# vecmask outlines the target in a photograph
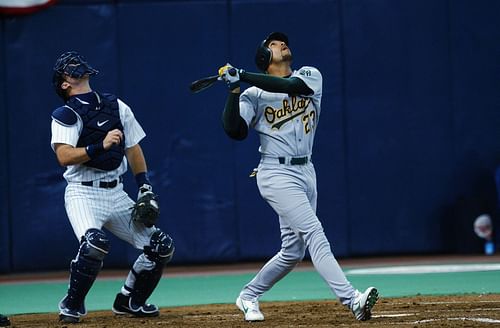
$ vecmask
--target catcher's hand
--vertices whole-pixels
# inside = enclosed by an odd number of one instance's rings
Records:
[[[138,192],[137,199],[141,198],[144,194],[148,192],[152,192],[152,186],[150,184],[144,183],[144,184],[140,186]]]
[[[141,194],[136,203],[132,208],[132,212],[131,217],[133,221],[142,223],[147,227],[152,227],[156,222],[159,216],[160,212],[158,198],[152,191],[148,191]]]

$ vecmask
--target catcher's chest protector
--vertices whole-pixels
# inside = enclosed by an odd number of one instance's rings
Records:
[[[123,132],[123,126],[120,119],[118,102],[116,96],[109,94],[96,94],[99,100],[97,104],[79,101],[78,96],[71,97],[68,101],[66,105],[72,108],[81,117],[83,124],[83,129],[76,147],[83,147],[103,141],[108,132],[114,129],[118,129]],[[125,152],[125,143],[123,139],[119,145],[114,145],[107,151],[83,164],[87,166],[102,170],[109,171],[113,170],[119,167],[123,159]]]

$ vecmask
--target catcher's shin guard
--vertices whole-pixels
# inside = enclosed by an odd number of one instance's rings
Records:
[[[109,250],[109,241],[103,231],[96,229],[89,229],[82,238],[77,258],[71,261],[70,270],[70,280],[66,299],[65,300],[65,306],[71,309],[76,310],[84,308],[83,304],[86,296],[102,267],[103,261]]]
[[[132,299],[135,304],[141,305],[145,304],[147,300],[151,295],[158,284],[161,278],[163,270],[163,266],[156,265],[154,269],[150,270],[145,270],[138,272],[132,269],[131,273],[135,276],[135,282],[133,287],[130,291],[130,295]]]
[[[144,253],[139,256],[128,276],[124,287],[126,295],[128,292],[134,304],[143,305],[153,292],[160,281],[165,264],[171,260],[175,248],[171,237],[163,232],[159,228],[152,234],[149,246],[144,247]]]

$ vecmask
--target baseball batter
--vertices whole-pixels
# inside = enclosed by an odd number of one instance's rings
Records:
[[[146,135],[129,107],[114,95],[96,92],[90,88],[89,78],[99,72],[89,65],[79,53],[72,51],[62,54],[55,63],[54,69],[53,84],[58,95],[63,99],[65,104],[53,111],[51,127],[52,134],[51,145],[60,164],[66,167],[64,174],[67,184],[65,192],[65,209],[76,237],[80,242],[78,252],[70,265],[70,279],[67,293],[59,304],[59,319],[64,322],[74,323],[87,313],[84,302],[86,296],[97,276],[110,247],[105,229],[143,252],[136,260],[121,290],[116,296],[112,309],[117,314],[128,314],[134,316],[156,316],[160,313],[157,307],[145,302],[159,283],[165,264],[172,258],[174,248],[172,238],[152,225],[146,225],[130,218],[135,202],[123,191],[122,176],[127,172],[127,159],[139,187],[138,199],[153,195],[151,183],[148,178],[146,162],[139,143]],[[159,212],[158,205],[151,196],[151,204]]]
[[[282,243],[281,249],[240,292],[235,303],[243,313],[246,321],[261,321],[265,318],[259,308],[259,298],[288,273],[303,259],[307,247],[316,269],[342,304],[349,307],[357,320],[367,320],[371,318],[371,311],[378,299],[377,288],[370,287],[363,292],[356,290],[346,278],[332,252],[321,223],[316,215],[317,190],[315,169],[311,160],[314,138],[321,112],[322,76],[318,69],[310,66],[305,66],[296,71],[291,70],[292,56],[287,35],[274,31],[258,47],[255,59],[258,68],[266,74],[250,73],[227,64],[219,69],[219,75],[227,84],[230,90],[222,116],[225,131],[232,139],[241,140],[246,138],[249,127],[253,127],[260,136],[260,147],[261,159],[256,172],[257,184],[261,194],[279,216]],[[240,94],[240,81],[253,85]]]

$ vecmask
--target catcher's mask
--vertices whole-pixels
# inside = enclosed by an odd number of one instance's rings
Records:
[[[72,78],[81,78],[86,75],[94,75],[98,73],[98,70],[92,68],[78,52],[74,51],[70,51],[62,54],[57,60],[54,66],[53,71],[54,71],[53,76],[52,82],[54,87],[57,94],[66,101],[68,98],[66,91],[61,88],[61,85],[64,81],[64,74]]]
[[[269,35],[259,44],[255,57],[255,61],[257,68],[263,72],[266,72],[271,62],[272,57],[272,53],[268,46],[272,40],[276,40],[284,42],[289,47],[289,42],[288,37],[284,33],[278,32],[274,32]]]

